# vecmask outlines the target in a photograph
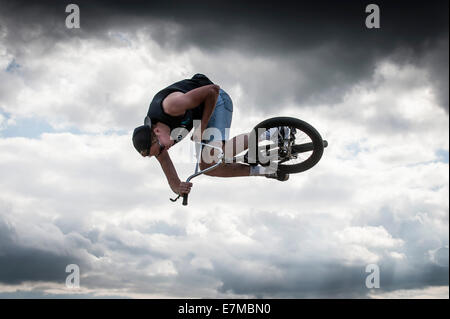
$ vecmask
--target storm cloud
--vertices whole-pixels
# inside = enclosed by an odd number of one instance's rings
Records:
[[[381,29],[366,29],[366,6],[373,1],[276,1],[154,1],[79,1],[81,29],[68,29],[65,25],[67,3],[56,1],[0,1],[0,297],[42,297],[219,298],[238,297],[321,298],[448,297],[448,1],[376,1],[380,9]],[[188,207],[168,201],[173,195],[157,161],[140,158],[131,145],[131,132],[143,119],[152,96],[166,85],[202,72],[231,94],[234,106],[231,134],[242,133],[269,116],[296,116],[312,124],[330,144],[317,166],[282,183],[261,177],[221,179],[205,176],[195,179]],[[195,168],[188,138],[169,151],[180,178],[184,180]],[[81,289],[72,291],[65,286],[65,266],[78,263],[81,273]],[[377,264],[381,271],[380,290],[365,287],[366,265]]]
[[[298,105],[324,103],[338,103],[352,86],[371,77],[378,63],[384,59],[391,59],[401,64],[411,64],[425,68],[440,106],[448,111],[448,1],[377,1],[381,15],[381,29],[368,29],[365,25],[367,1],[344,1],[337,4],[333,1],[309,2],[304,1],[268,2],[263,1],[225,2],[196,1],[195,6],[187,2],[175,1],[77,1],[81,14],[81,29],[65,29],[65,3],[44,0],[38,4],[2,1],[2,31],[12,53],[19,60],[33,38],[39,38],[39,48],[35,54],[42,54],[71,37],[108,39],[107,34],[115,31],[123,39],[136,34],[137,30],[142,30],[166,50],[180,53],[194,47],[211,54],[233,51],[263,60],[261,65],[254,64],[242,73],[242,65],[227,61],[221,74],[216,76],[218,82],[228,85],[240,81],[250,96],[254,97],[258,105],[266,109],[293,99]]]

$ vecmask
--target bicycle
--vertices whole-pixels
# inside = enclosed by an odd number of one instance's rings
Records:
[[[188,177],[186,182],[190,182],[193,178],[212,170],[225,163],[246,163],[250,165],[257,165],[268,166],[287,174],[299,173],[308,170],[317,164],[320,160],[324,152],[324,148],[328,146],[328,142],[322,138],[318,131],[310,124],[300,119],[289,117],[274,117],[263,121],[254,127],[249,137],[249,143],[247,151],[242,155],[237,154],[231,158],[225,158],[222,148],[211,145],[201,142],[195,142],[200,146],[210,147],[219,151],[217,163],[203,170],[199,170],[199,159],[196,164],[195,173]],[[186,206],[188,202],[188,194],[183,194],[183,200],[182,204]],[[176,201],[182,196],[180,194],[176,199],[169,198],[172,202]]]

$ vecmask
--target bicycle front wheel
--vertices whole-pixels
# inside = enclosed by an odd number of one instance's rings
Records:
[[[308,170],[318,163],[323,154],[324,148],[327,144],[316,129],[308,123],[299,119],[290,117],[275,117],[266,120],[258,124],[252,131],[253,137],[250,139],[257,143],[256,163],[263,165],[267,164],[267,160],[263,163],[262,158],[271,150],[273,155],[275,149],[275,156],[270,159],[271,163],[276,163],[279,171],[290,174],[302,172]],[[264,134],[269,135],[269,132],[277,132],[278,136],[270,141],[259,138]],[[289,136],[284,135],[287,131]],[[285,132],[278,132],[277,129],[279,130]]]

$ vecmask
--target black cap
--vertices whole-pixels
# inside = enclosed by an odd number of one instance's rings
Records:
[[[132,138],[133,144],[137,151],[140,153],[145,150],[149,150],[151,146],[151,129],[149,125],[143,125],[136,128],[135,129],[133,133],[133,137]]]

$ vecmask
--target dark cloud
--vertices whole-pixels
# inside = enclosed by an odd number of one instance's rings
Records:
[[[364,267],[346,267],[339,264],[325,264],[322,262],[312,262],[301,264],[297,263],[293,264],[281,264],[274,262],[275,266],[283,272],[283,279],[266,277],[262,278],[246,273],[245,276],[229,267],[224,267],[216,265],[219,277],[223,283],[220,289],[223,292],[253,295],[257,297],[264,298],[272,297],[273,298],[299,298],[354,297],[358,296],[360,298],[369,292],[365,285],[365,278],[367,275],[364,271]]]
[[[29,291],[23,291],[19,289],[14,292],[0,292],[0,299],[128,299],[128,296],[106,295],[101,295],[79,293],[67,294],[54,294],[41,291],[36,288]]]
[[[448,1],[376,1],[381,11],[381,29],[367,29],[364,24],[367,14],[364,9],[371,1],[276,1],[200,1],[194,2],[173,1],[77,1],[81,11],[81,30],[69,30],[64,27],[66,4],[59,1],[42,1],[38,3],[2,1],[2,20],[8,31],[7,40],[11,45],[10,50],[19,54],[26,44],[27,37],[39,36],[43,38],[42,51],[49,50],[57,40],[75,35],[81,37],[104,37],[108,30],[131,31],[140,28],[147,28],[147,32],[162,46],[171,51],[183,51],[190,47],[198,47],[213,54],[229,49],[253,56],[261,56],[285,65],[276,75],[276,69],[261,72],[255,69],[245,70],[256,76],[245,77],[236,70],[230,82],[241,81],[244,87],[250,87],[249,95],[260,96],[256,101],[265,108],[280,100],[279,95],[293,98],[299,103],[334,103],[340,101],[347,90],[354,84],[371,76],[377,62],[385,58],[395,58],[398,63],[410,63],[427,68],[434,91],[441,106],[448,110]],[[174,29],[172,23],[176,23],[179,27]],[[306,81],[301,81],[300,73]],[[281,92],[274,96],[274,92]]]
[[[375,292],[388,292],[400,289],[422,289],[427,286],[448,286],[448,267],[437,266],[432,264],[417,265],[414,269],[401,269],[393,263],[380,263],[380,291],[369,289],[365,286],[366,277],[370,274],[365,272],[366,265],[346,266],[338,262],[334,263],[325,263],[321,261],[313,262],[282,264],[276,261],[271,264],[283,273],[282,279],[275,277],[266,277],[254,276],[250,273],[243,273],[225,265],[215,264],[216,276],[221,279],[222,284],[219,290],[224,292],[247,295],[253,295],[257,297],[286,298],[361,298]]]
[[[18,284],[25,281],[51,281],[60,283],[63,286],[68,275],[65,271],[67,265],[71,264],[84,265],[79,258],[69,254],[65,255],[59,255],[47,250],[23,246],[17,243],[15,239],[17,236],[13,227],[9,225],[2,219],[0,219],[0,282],[11,284]]]

